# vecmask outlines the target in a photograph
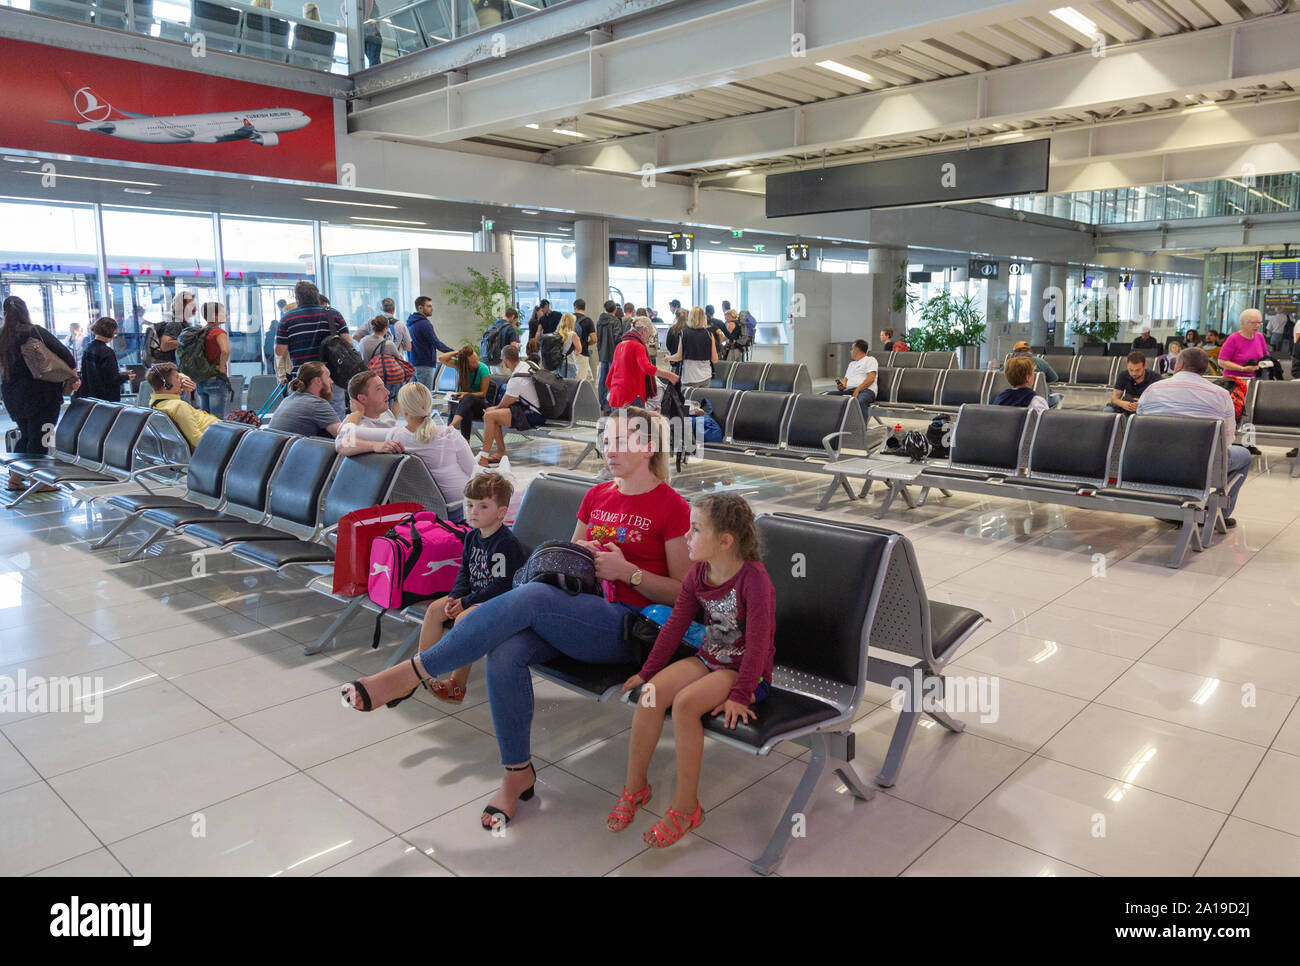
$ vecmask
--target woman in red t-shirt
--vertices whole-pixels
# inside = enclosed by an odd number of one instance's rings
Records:
[[[604,460],[614,480],[594,486],[583,499],[572,539],[592,550],[605,594],[572,596],[551,585],[531,582],[479,605],[470,619],[458,624],[418,658],[343,687],[344,702],[362,711],[410,696],[421,683],[427,685],[461,667],[487,657],[487,686],[495,731],[506,772],[503,784],[481,816],[486,830],[512,820],[518,801],[531,799],[534,780],[529,740],[533,711],[533,692],[529,666],[564,654],[585,663],[626,665],[635,659],[623,636],[623,618],[649,603],[674,604],[690,565],[686,536],[691,522],[688,502],[668,484],[668,428],[662,417],[633,407],[608,420],[604,429]]]

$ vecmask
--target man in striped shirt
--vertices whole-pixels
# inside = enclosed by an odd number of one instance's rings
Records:
[[[320,361],[321,345],[330,334],[332,326],[345,340],[352,342],[346,323],[341,314],[333,309],[322,305],[320,293],[314,284],[304,280],[295,285],[296,308],[285,313],[279,324],[275,341],[276,356],[289,356],[294,373],[305,362]]]
[[[1251,463],[1251,453],[1246,447],[1235,445],[1236,417],[1231,394],[1203,377],[1209,368],[1209,356],[1203,349],[1192,347],[1181,351],[1173,376],[1153,384],[1142,393],[1138,401],[1137,415],[1152,414],[1211,418],[1221,420],[1228,463],[1225,526],[1234,527],[1237,523],[1232,517],[1237,497]]]

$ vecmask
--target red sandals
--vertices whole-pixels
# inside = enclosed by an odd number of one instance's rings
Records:
[[[647,845],[658,848],[665,848],[675,843],[687,832],[696,828],[703,823],[704,812],[698,803],[696,810],[689,816],[670,808],[666,809],[666,820],[658,822],[642,836]],[[670,819],[674,825],[671,830],[666,823]],[[687,823],[685,828],[681,827],[683,822]]]
[[[631,793],[623,786],[617,804],[612,808],[607,820],[607,827],[612,831],[621,831],[631,824],[637,808],[647,803],[651,796],[651,788],[648,781],[644,788],[635,793]]]
[[[463,702],[467,693],[465,687],[457,685],[452,678],[446,678],[428,685],[428,690],[436,697],[445,702],[459,704]]]

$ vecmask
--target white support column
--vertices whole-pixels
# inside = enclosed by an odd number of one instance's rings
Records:
[[[215,285],[218,302],[225,306],[225,279],[224,258],[222,244],[220,214],[214,211],[211,216],[213,235],[215,263]],[[229,306],[226,310],[229,314]]]
[[[1204,315],[1203,296],[1203,280],[1198,278],[1192,280],[1190,287],[1187,314],[1186,318],[1197,324],[1196,328],[1200,329],[1200,323]]]
[[[102,204],[96,203],[92,205],[96,247],[97,263],[99,279],[98,283],[100,304],[99,317],[113,315],[111,292],[107,277],[107,267],[103,221]],[[123,311],[124,321],[133,308],[124,304]]]
[[[871,334],[870,341],[873,347],[878,346],[881,331],[888,327],[894,329],[896,339],[901,338],[905,328],[906,312],[895,313],[893,309],[894,286],[901,266],[904,271],[907,261],[907,250],[903,248],[873,247],[868,252],[869,273],[873,276],[871,316],[869,321]]]
[[[608,299],[609,283],[609,230],[608,221],[604,219],[578,219],[574,225],[574,237],[576,248],[576,296],[586,300],[589,312],[594,307],[602,305]]]
[[[1008,323],[1008,306],[1009,288],[1006,273],[1007,263],[999,263],[998,278],[985,280],[985,302],[983,310],[987,326],[985,344],[981,347],[979,367],[984,368],[993,359],[1001,359],[1009,352],[1015,340],[1008,341],[1008,336],[1002,332],[1002,327]]]
[[[1036,262],[1030,267],[1031,280],[1029,313],[1031,345],[1042,346],[1046,344],[1047,324],[1047,314],[1057,306],[1055,300],[1049,305],[1052,266],[1043,262]]]
[[[1067,315],[1067,287],[1068,271],[1067,266],[1060,264],[1051,264],[1050,269],[1050,276],[1049,287],[1055,296],[1055,304],[1050,318],[1052,331],[1053,345],[1062,347],[1066,344],[1065,335],[1065,327]]]
[[[1130,339],[1137,338],[1143,325],[1151,325],[1152,313],[1150,303],[1151,288],[1150,283],[1150,272],[1132,272],[1132,288],[1130,292],[1130,315],[1132,324],[1129,329],[1121,328],[1119,339]]]

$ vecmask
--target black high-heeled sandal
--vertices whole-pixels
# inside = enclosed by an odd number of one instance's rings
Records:
[[[500,823],[502,828],[506,827],[511,819],[504,811],[490,805],[484,809],[482,816],[489,816],[489,823],[481,826],[488,831],[493,831],[497,824],[497,816],[501,816]],[[506,771],[516,771],[533,770],[534,784],[529,786],[526,790],[519,795],[517,801],[522,802],[531,800],[535,795],[536,771],[531,761],[524,766],[506,766]]]
[[[365,686],[358,680],[349,684],[362,698],[363,706],[358,708],[348,701],[345,689],[342,693],[344,703],[355,710],[369,712],[374,710],[373,703]],[[385,703],[385,707],[394,708],[413,696],[416,690],[423,686],[427,686],[416,665],[416,659],[412,657],[411,662],[413,670],[417,676],[418,684],[405,695],[391,700]]]

